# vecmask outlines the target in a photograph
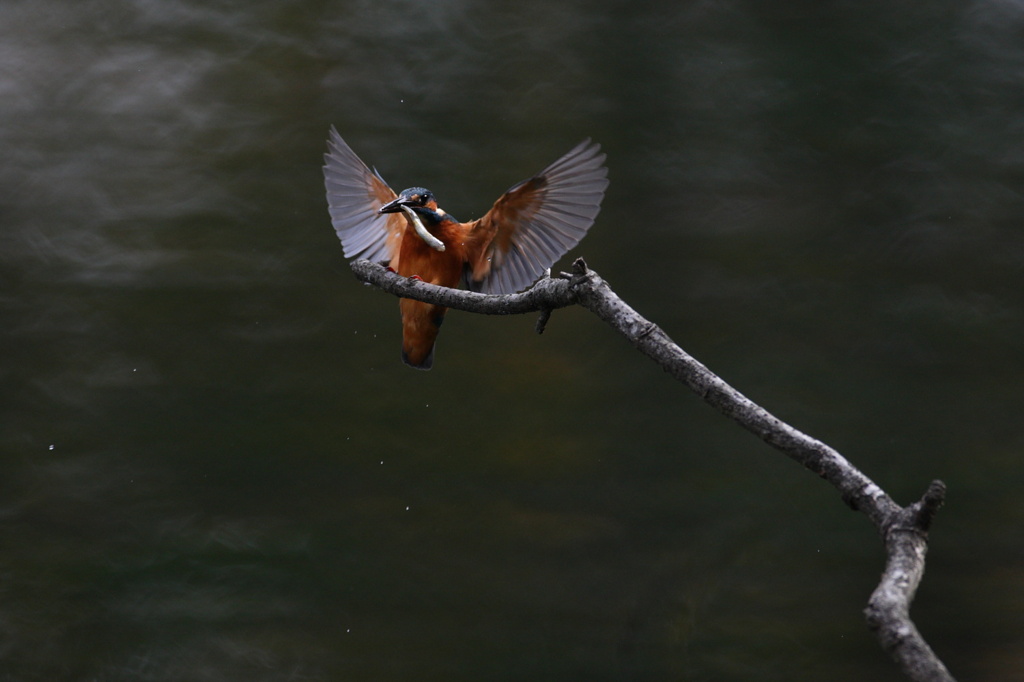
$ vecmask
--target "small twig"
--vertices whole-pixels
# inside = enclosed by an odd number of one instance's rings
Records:
[[[945,484],[940,480],[933,480],[919,504],[915,524],[925,535],[929,529],[932,522],[939,509],[945,503],[946,488]]]
[[[485,314],[542,313],[537,326],[541,332],[552,310],[577,304],[589,310],[626,337],[631,344],[688,387],[711,406],[809,470],[831,483],[848,505],[866,515],[884,538],[888,561],[879,586],[871,596],[865,614],[870,627],[906,675],[917,682],[950,682],[953,678],[910,620],[909,610],[924,570],[928,528],[945,497],[945,485],[935,480],[921,500],[903,509],[883,490],[833,448],[787,424],[743,395],[674,343],[664,331],[629,307],[581,258],[573,262],[572,273],[562,273],[560,278],[545,277],[525,292],[499,297],[440,287],[404,278],[368,261],[356,261],[351,265],[358,278],[395,295],[466,311]]]
[[[538,317],[535,328],[536,333],[539,335],[544,333],[547,324],[551,317],[552,311],[551,309],[542,309]]]

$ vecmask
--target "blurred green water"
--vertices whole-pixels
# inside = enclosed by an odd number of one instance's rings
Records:
[[[690,679],[741,680],[898,679],[859,615],[881,568],[880,545],[865,521],[847,512],[830,490],[700,404],[582,311],[560,311],[539,339],[529,319],[449,317],[431,374],[408,371],[398,360],[397,305],[352,280],[326,216],[319,165],[330,123],[396,187],[425,183],[461,219],[481,214],[500,193],[590,135],[608,150],[612,184],[598,224],[578,250],[621,294],[715,371],[783,418],[840,449],[901,502],[910,502],[937,476],[950,485],[914,617],[939,653],[962,679],[1012,680],[1023,675],[1020,524],[1023,234],[1018,31],[1024,16],[1009,5],[919,7],[801,3],[771,9],[752,3],[619,4],[117,3],[12,2],[1,8],[4,165],[0,165],[0,338],[2,403],[0,679],[206,680],[353,679]]]

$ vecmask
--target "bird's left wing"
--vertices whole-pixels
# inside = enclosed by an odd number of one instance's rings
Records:
[[[466,275],[468,288],[486,293],[503,294],[519,291],[531,284],[548,268],[581,240],[596,219],[608,182],[604,154],[600,152],[600,146],[587,139],[533,177],[510,188],[475,225],[471,237],[476,247],[471,253]]]
[[[391,260],[392,267],[397,269],[397,257],[402,234],[407,224],[401,213],[379,214],[377,209],[398,196],[375,171],[371,171],[344,141],[333,126],[331,126],[324,168],[326,193],[332,224],[342,244],[346,258],[360,257],[373,261]]]

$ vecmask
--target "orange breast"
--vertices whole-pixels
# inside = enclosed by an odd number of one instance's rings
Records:
[[[429,283],[453,288],[458,286],[466,257],[465,231],[460,224],[451,221],[434,226],[431,232],[445,244],[445,251],[441,252],[430,247],[411,228],[407,228],[402,240],[397,273],[406,277],[417,276]],[[430,369],[433,363],[434,345],[447,308],[408,299],[399,299],[403,325],[403,360],[411,366],[421,369]]]
[[[458,287],[466,257],[465,233],[460,223],[446,222],[436,226],[430,231],[445,244],[445,251],[441,252],[430,247],[411,228],[407,228],[403,236],[400,251],[398,274],[407,277],[418,276],[426,282],[448,287]]]

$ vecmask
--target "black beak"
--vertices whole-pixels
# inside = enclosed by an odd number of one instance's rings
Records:
[[[400,212],[402,206],[412,204],[409,200],[399,197],[381,206],[378,210],[379,214]]]

